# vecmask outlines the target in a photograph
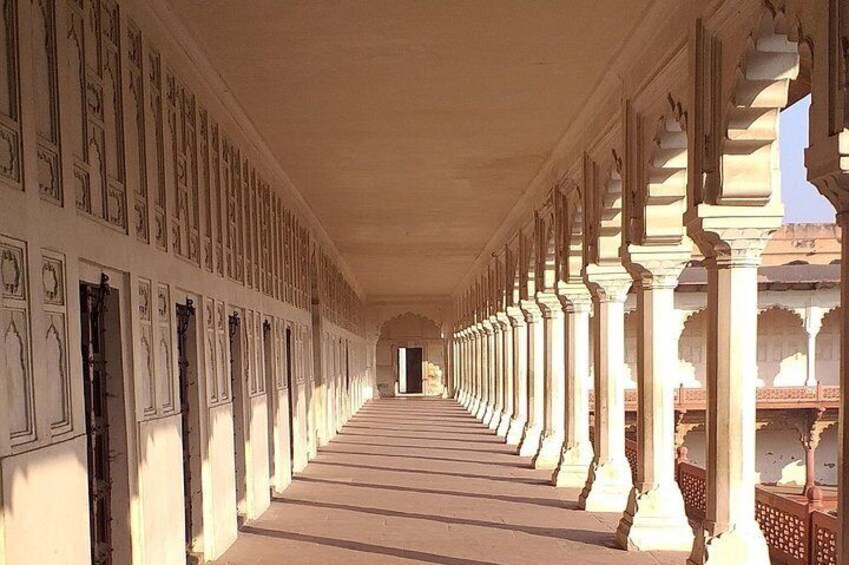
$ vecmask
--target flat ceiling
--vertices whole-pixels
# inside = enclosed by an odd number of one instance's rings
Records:
[[[601,77],[652,0],[376,0],[344,1],[303,0],[169,0],[174,11],[201,47],[333,239],[369,298],[449,296],[586,102]]]

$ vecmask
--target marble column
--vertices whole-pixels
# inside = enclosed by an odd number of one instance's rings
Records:
[[[560,300],[555,294],[541,294],[536,298],[543,315],[544,339],[544,374],[543,378],[544,396],[543,431],[540,448],[533,462],[534,467],[540,469],[555,469],[559,463],[563,447],[565,433],[564,428],[565,394],[565,329],[564,314]]]
[[[590,320],[591,300],[589,292],[583,284],[573,284],[568,287],[561,296],[566,316],[566,352],[564,445],[559,465],[553,476],[553,482],[557,487],[574,488],[582,488],[587,481],[590,465],[593,459],[593,447],[589,435],[589,410]]]
[[[739,248],[705,260],[708,276],[708,329],[706,369],[707,406],[706,411],[706,509],[703,527],[699,528],[690,558],[689,564],[720,564],[729,562],[765,565],[770,563],[767,544],[755,517],[755,460],[757,349],[757,268],[761,255],[742,253]]]
[[[818,383],[816,375],[816,340],[819,332],[822,326],[822,321],[825,313],[825,309],[818,307],[812,306],[806,309],[804,323],[804,327],[807,338],[806,359],[807,363],[806,386],[817,386]]]
[[[586,483],[579,499],[580,506],[588,511],[609,512],[624,512],[632,487],[631,470],[625,454],[624,363],[624,305],[631,282],[631,276],[622,268],[595,274],[588,264],[588,283],[593,296],[594,312],[593,324],[594,354],[594,457]]]
[[[481,329],[477,323],[471,327],[472,337],[471,347],[473,380],[472,387],[472,400],[469,407],[470,413],[475,417],[481,405],[481,386],[482,362]]]
[[[673,268],[663,272],[644,272],[637,287],[638,345],[637,351],[638,363],[638,466],[637,479],[617,531],[617,540],[623,548],[638,550],[660,550],[687,551],[692,548],[694,536],[685,512],[684,500],[676,480],[674,391],[678,363],[677,336],[677,327],[669,321],[675,319],[674,294],[681,268]]]
[[[524,457],[534,457],[539,450],[543,428],[544,406],[544,330],[541,311],[535,301],[522,301],[521,307],[524,314],[527,326],[527,396],[528,408],[527,421],[519,451],[520,455]]]
[[[492,329],[487,319],[479,323],[480,331],[479,337],[481,345],[481,369],[480,376],[481,388],[480,401],[476,417],[479,420],[483,422],[490,410],[490,387],[491,355],[490,345]]]
[[[499,425],[503,406],[501,402],[501,396],[503,372],[503,346],[502,329],[497,317],[493,315],[489,320],[493,330],[493,334],[491,337],[491,358],[493,363],[490,371],[492,384],[491,389],[491,401],[492,413],[487,424],[490,430],[496,431]]]
[[[503,312],[498,314],[498,321],[501,327],[502,345],[501,344],[503,354],[502,361],[502,377],[501,400],[502,410],[499,427],[496,432],[498,437],[506,438],[513,413],[513,332],[509,317]]]
[[[839,437],[838,442],[838,522],[837,526],[838,536],[837,545],[838,565],[849,565],[849,464],[846,459],[849,455],[849,340],[845,337],[840,340],[840,400],[838,430]],[[841,304],[842,308],[840,331],[843,336],[849,336],[849,280],[849,237],[843,235],[841,243]],[[849,210],[837,214],[837,222],[840,226],[843,234],[849,234]]]
[[[459,399],[462,406],[466,408],[469,401],[469,379],[468,362],[466,329],[464,328],[460,333],[460,359],[462,366],[462,383],[461,394]]]
[[[506,444],[519,447],[524,436],[524,430],[527,423],[528,406],[527,387],[527,376],[528,364],[527,360],[528,342],[528,329],[523,312],[517,307],[508,307],[507,312],[510,322],[512,331],[513,391],[513,412],[506,438]]]

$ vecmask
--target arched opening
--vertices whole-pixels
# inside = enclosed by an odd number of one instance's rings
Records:
[[[782,307],[772,307],[760,312],[758,319],[758,332],[757,336],[758,352],[757,358],[759,386],[805,386],[807,375],[806,336],[801,317],[795,312]]]
[[[445,386],[444,377],[444,342],[439,326],[432,320],[420,315],[407,312],[382,324],[377,345],[377,385],[380,396],[394,396],[400,394],[421,394],[427,396],[438,396],[443,394]]]

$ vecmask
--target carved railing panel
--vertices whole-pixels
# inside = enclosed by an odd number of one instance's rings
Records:
[[[837,521],[836,516],[819,511],[815,511],[810,514],[810,530],[811,535],[810,554],[810,563],[813,565],[837,565],[837,548],[836,544],[837,532]]]
[[[789,564],[806,564],[809,544],[808,511],[807,505],[760,488],[756,488],[756,519],[760,525],[769,546],[770,554],[773,560]]]

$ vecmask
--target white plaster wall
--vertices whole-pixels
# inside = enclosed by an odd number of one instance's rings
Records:
[[[71,440],[42,449],[5,458],[2,462],[3,494],[3,508],[5,515],[5,562],[9,565],[29,565],[41,563],[90,564],[90,548],[88,534],[88,487],[86,471],[86,444],[83,436]]]
[[[179,414],[174,416],[139,423],[140,459],[140,483],[143,553],[144,563],[177,563],[185,560],[183,493],[182,443],[180,418]]]
[[[292,465],[290,449],[289,396],[289,388],[284,388],[276,392],[277,399],[276,404],[277,408],[275,422],[273,430],[274,454],[275,463],[274,467],[275,473],[272,480],[275,492],[282,492],[292,482]]]
[[[205,524],[206,535],[204,536],[207,554],[213,559],[219,557],[237,537],[234,447],[232,404],[227,403],[210,408],[208,412],[208,457],[204,464],[209,477],[210,485],[206,493],[214,495],[204,497],[204,502],[208,510],[208,520]]]
[[[247,514],[248,519],[258,518],[270,505],[270,493],[268,439],[268,423],[267,400],[266,394],[250,397],[249,404],[249,433],[246,454],[248,460],[247,473],[247,480],[249,492]]]
[[[805,481],[804,451],[798,437],[798,433],[793,430],[784,429],[780,430],[759,430],[756,435],[756,471],[759,477],[759,482],[803,485]],[[819,485],[837,485],[837,440],[836,427],[832,427],[824,432],[816,452],[816,480]],[[703,468],[706,464],[705,451],[705,433],[700,430],[695,430],[686,435],[684,446],[688,448],[688,461]]]

